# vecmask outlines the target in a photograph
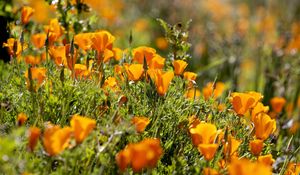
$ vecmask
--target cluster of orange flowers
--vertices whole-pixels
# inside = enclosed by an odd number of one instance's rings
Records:
[[[43,140],[43,145],[45,150],[48,154],[50,156],[54,156],[59,154],[64,150],[67,148],[72,146],[70,143],[72,135],[77,143],[75,144],[79,144],[83,142],[85,138],[89,135],[96,126],[96,120],[92,119],[75,114],[72,118],[70,123],[72,127],[65,127],[61,128],[60,126],[51,124],[52,123],[47,123],[44,132],[42,140]],[[39,128],[34,126],[29,128],[29,136],[28,147],[30,151],[33,151],[38,142],[41,132]]]

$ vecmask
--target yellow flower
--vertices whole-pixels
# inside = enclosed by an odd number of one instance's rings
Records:
[[[186,62],[182,60],[175,60],[173,61],[174,71],[175,75],[181,75],[186,67],[187,67],[188,64]]]
[[[232,104],[234,111],[239,115],[244,115],[250,109],[251,109],[256,106],[256,105],[263,97],[260,93],[254,92],[243,93],[233,92],[235,93],[231,93],[231,97],[230,100]]]
[[[150,47],[143,46],[133,49],[132,53],[133,55],[133,61],[134,61],[140,64],[143,64],[144,60],[144,56],[146,58],[147,64],[149,64],[151,60],[155,57],[156,53],[156,50]]]
[[[136,131],[140,133],[144,131],[147,126],[150,122],[149,118],[141,116],[137,117],[139,116],[136,116],[131,119],[131,123],[135,125],[136,129]]]
[[[148,64],[150,70],[151,69],[162,69],[164,66],[165,62],[165,58],[161,57],[160,55],[156,54]]]
[[[70,123],[71,125],[72,130],[73,130],[76,142],[78,144],[82,143],[85,138],[89,135],[96,126],[96,121],[93,119],[92,119],[75,114],[72,118]]]
[[[276,161],[272,158],[272,154],[266,154],[268,155],[260,156],[258,158],[258,162],[262,163],[266,165],[272,166],[272,164]]]
[[[79,78],[79,79],[83,78],[87,78],[91,76],[91,70],[86,67],[86,65],[80,64],[75,64],[74,67],[75,78]]]
[[[119,90],[118,83],[117,84],[117,79],[114,77],[108,77],[104,82],[103,86],[104,90],[105,88],[109,88],[114,91],[115,91]]]
[[[30,18],[33,14],[35,10],[32,8],[28,6],[24,6],[23,8],[22,6],[21,17],[22,24],[24,24],[24,25],[28,23]]]
[[[233,136],[229,135],[228,138],[228,139],[224,146],[224,153],[229,156],[232,157],[232,156],[236,156],[237,154],[238,149],[242,141],[238,140],[236,140]]]
[[[184,75],[184,79],[191,81],[195,81],[197,77],[197,74],[193,72],[184,72],[183,77]]]
[[[260,113],[267,113],[269,111],[269,107],[268,106],[264,106],[263,103],[259,102],[258,102],[256,106],[252,109],[251,114],[251,118],[252,116],[251,120],[253,121],[255,116]]]
[[[150,69],[149,71],[148,69],[148,74],[149,74],[151,78],[154,82],[156,86],[156,91],[157,89],[158,94],[162,96],[165,95],[168,89],[169,85],[171,82],[174,76],[174,72],[173,71],[169,71],[164,73],[160,70],[156,70]]]
[[[93,33],[80,33],[74,36],[74,43],[79,46],[79,47],[85,51],[89,50],[90,48],[91,50],[92,42],[91,40]]]
[[[92,34],[94,35],[91,36],[92,46],[92,48],[98,51],[99,54],[104,52],[106,49],[111,50],[112,50],[113,43],[115,40],[115,38],[110,32],[106,31],[102,30],[104,31],[100,31]]]
[[[206,123],[199,123],[195,128],[191,128],[189,129],[192,139],[194,145],[197,146],[200,144],[211,144],[213,143],[215,138],[216,138],[217,133],[217,129],[215,125],[214,124]]]
[[[49,53],[51,57],[54,61],[57,66],[66,66],[67,64],[66,51],[65,46],[52,46],[51,48],[50,46]]]
[[[255,131],[256,138],[264,140],[268,138],[270,134],[272,134],[276,129],[276,121],[273,119],[268,115],[264,113],[261,113],[254,117],[254,121]]]
[[[21,53],[22,52],[22,48],[21,44],[18,40],[13,38],[9,38],[7,41],[7,43],[3,43],[3,47],[7,47],[8,51],[11,56],[16,56],[18,57]],[[23,49],[25,49],[24,47]]]
[[[45,130],[43,137],[43,143],[45,150],[50,156],[54,156],[57,155],[67,148],[69,145],[70,137],[72,133],[72,129],[69,127],[60,128],[60,126],[54,125],[49,125]]]

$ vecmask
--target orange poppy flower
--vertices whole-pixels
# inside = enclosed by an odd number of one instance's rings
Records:
[[[262,95],[256,92],[241,93],[235,92],[233,93],[231,93],[231,97],[230,100],[232,104],[234,111],[239,115],[244,115],[250,109],[256,106],[257,103],[262,99]]]
[[[209,97],[213,96],[214,100],[215,99],[221,96],[223,92],[225,89],[225,84],[221,82],[217,82],[214,86],[213,82],[209,82],[203,89],[203,93],[204,97],[206,100],[210,98]]]
[[[217,135],[217,129],[215,125],[214,124],[206,123],[200,123],[194,128],[190,128],[189,131],[191,135],[193,144],[196,146],[197,146],[200,144],[212,144]]]
[[[138,143],[133,144],[129,144],[126,148],[119,152],[116,156],[116,161],[121,171],[123,171],[130,165],[131,165],[134,172],[140,172],[142,169],[147,168],[151,168],[155,167],[163,152],[163,151],[160,145],[160,141],[157,139],[146,139]]]
[[[151,69],[162,69],[164,66],[165,62],[165,58],[161,57],[160,55],[156,54],[151,60],[148,64],[150,70]]]
[[[193,99],[196,98],[194,99],[199,99],[199,98],[201,94],[200,90],[197,88],[190,88],[185,92],[184,97],[189,99]]]
[[[7,47],[8,51],[11,56],[17,56],[17,57],[21,54],[22,50],[22,48],[21,44],[18,40],[13,38],[9,38],[7,41],[7,43],[3,43],[3,47]],[[24,47],[23,45],[23,49],[25,49]]]
[[[77,60],[77,53],[78,53],[76,48],[74,46],[73,51],[73,53],[69,52],[71,51],[71,44],[66,44],[65,47],[65,55],[67,63],[68,68],[71,70],[73,70],[75,64]]]
[[[114,76],[118,78],[122,81],[124,81],[123,70],[123,66],[117,65],[115,65],[114,68]]]
[[[218,144],[199,144],[198,147],[199,152],[203,155],[206,160],[209,161],[213,158],[217,150],[218,146]]]
[[[169,85],[171,82],[174,76],[174,72],[172,71],[170,71],[163,73],[162,70],[158,70],[149,69],[148,72],[149,75],[154,82],[155,83],[158,94],[162,96],[165,95],[168,89]]]
[[[155,41],[157,48],[158,48],[162,50],[166,50],[168,47],[168,43],[165,37],[158,37],[158,39],[157,37]]]
[[[53,156],[57,155],[67,148],[69,145],[70,138],[72,133],[72,129],[69,127],[60,128],[60,126],[54,125],[48,125],[44,132],[43,139],[43,143],[45,151],[51,156]]]
[[[210,168],[204,168],[203,170],[203,174],[206,175],[219,175],[218,171]]]
[[[34,46],[38,49],[40,49],[45,46],[45,43],[47,36],[45,33],[37,33],[39,34],[35,34],[31,36],[31,41]]]
[[[119,89],[118,82],[117,84],[117,79],[114,77],[108,77],[104,82],[103,87],[104,89],[108,88],[114,91],[118,91]]]
[[[264,106],[263,103],[259,102],[258,102],[256,106],[252,109],[251,114],[252,119],[251,120],[253,121],[255,116],[260,113],[267,113],[269,110],[269,106]]]
[[[182,60],[175,60],[173,61],[174,71],[175,75],[181,75],[186,67],[187,67],[188,63]]]
[[[195,81],[197,77],[197,74],[193,72],[185,72],[183,73],[184,79],[191,81]]]
[[[30,68],[32,80],[33,80],[32,85],[33,90],[37,91],[37,90],[43,83],[46,78],[46,72],[47,72],[46,68],[36,68],[32,67],[34,68]],[[25,73],[26,82],[28,90],[29,89],[30,89],[31,84],[29,83],[31,83],[29,79],[29,74],[27,70]]]
[[[276,161],[272,158],[272,154],[266,154],[268,155],[260,156],[258,157],[257,161],[266,165],[271,166],[272,166],[272,164]]]
[[[235,159],[229,164],[228,169],[229,175],[252,175],[256,174],[263,175],[272,175],[272,170],[271,166],[268,166],[262,163],[258,162],[251,162],[250,160],[246,159]]]
[[[41,57],[34,56],[30,55],[29,55],[25,57],[24,60],[26,64],[36,65],[40,64],[42,60]]]
[[[260,155],[261,152],[263,148],[263,140],[257,139],[253,140],[252,140],[249,142],[250,148],[251,153],[256,156]]]
[[[90,48],[91,50],[92,43],[91,39],[93,35],[93,33],[80,33],[74,36],[74,43],[79,46],[79,48],[83,49],[85,51],[89,50]]]
[[[76,142],[78,144],[82,143],[85,138],[89,135],[96,126],[96,121],[93,119],[92,119],[75,114],[72,118],[70,122],[72,130],[73,130]]]
[[[273,119],[268,115],[264,113],[261,113],[254,117],[254,121],[255,131],[256,138],[264,140],[268,138],[270,134],[272,134],[276,129],[276,121]]]
[[[75,64],[74,67],[75,78],[79,78],[79,79],[83,78],[87,78],[90,77],[91,73],[90,67],[89,70],[86,65],[82,64]]]
[[[67,64],[66,53],[65,46],[52,46],[51,48],[50,46],[49,53],[51,57],[54,61],[57,66],[66,66]]]
[[[27,120],[28,118],[26,114],[24,113],[19,113],[17,117],[17,122],[18,126],[22,126]]]
[[[119,61],[120,60],[123,58],[123,51],[119,48],[113,48],[112,51],[114,56],[113,56],[115,60]]]
[[[286,175],[299,175],[300,171],[300,163],[296,163],[290,162],[287,167],[285,174]]]
[[[29,136],[28,147],[30,151],[33,151],[35,147],[37,144],[39,137],[41,133],[39,128],[35,127],[30,127],[29,130]]]
[[[142,133],[150,122],[149,118],[141,116],[137,117],[139,116],[136,116],[131,119],[131,123],[134,124],[137,132]]]
[[[23,23],[24,25],[28,23],[30,18],[33,14],[35,10],[32,8],[28,6],[24,6],[22,7],[21,16],[22,25]]]
[[[231,157],[232,156],[236,156],[237,154],[238,149],[240,145],[243,142],[239,140],[236,140],[233,136],[229,135],[227,141],[224,146],[224,150],[223,150],[225,154]]]
[[[156,50],[150,47],[143,46],[139,46],[141,47],[138,47],[132,50],[133,58],[132,60],[140,64],[143,64],[144,60],[144,56],[146,58],[147,64],[148,66],[150,62],[156,55]]]
[[[93,35],[91,37],[92,44],[92,48],[98,51],[99,54],[104,52],[106,49],[111,50],[112,50],[113,43],[115,39],[115,38],[112,34],[107,31],[98,31],[100,32],[93,33]]]
[[[286,103],[286,102],[285,98],[281,97],[273,97],[270,101],[273,112],[274,110],[276,113],[280,113],[281,112],[283,108]]]
[[[58,19],[55,18],[50,20],[49,25],[44,26],[45,33],[47,33],[48,37],[49,46],[50,45],[54,45],[52,44],[60,38],[58,37],[61,37],[63,35],[64,31],[63,27],[60,26]]]
[[[124,64],[124,67],[127,74],[128,80],[136,81],[140,79],[144,71],[143,66],[142,64],[134,64],[128,65],[130,64]]]

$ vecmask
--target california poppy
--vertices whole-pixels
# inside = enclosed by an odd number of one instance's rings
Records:
[[[25,72],[25,76],[26,80],[27,88],[30,89],[31,85],[33,89],[31,89],[36,91],[43,83],[46,78],[46,72],[47,72],[46,68],[39,67],[39,68],[32,67],[31,69],[30,67],[32,82],[31,81],[29,78],[29,72],[27,71]],[[34,84],[31,84],[32,83]]]
[[[203,174],[206,175],[219,175],[218,171],[214,169],[210,168],[204,168],[203,170]]]
[[[41,57],[29,55],[25,57],[24,60],[26,64],[36,65],[40,64],[42,60]]]
[[[116,91],[120,88],[118,86],[117,79],[114,77],[108,77],[104,82],[103,87],[104,89],[109,88],[114,91]]]
[[[275,161],[272,156],[272,154],[266,154],[268,155],[259,156],[257,160],[259,161],[257,162],[263,163],[268,166],[272,166],[272,165]]]
[[[264,113],[260,113],[254,117],[254,121],[255,131],[256,138],[264,140],[268,138],[270,134],[272,134],[276,129],[276,121],[273,119],[268,115]]]
[[[210,123],[201,123],[196,126],[196,127],[188,129],[191,135],[192,139],[194,145],[197,146],[200,144],[212,144],[214,141],[217,135],[217,129],[215,125]]]
[[[251,109],[256,106],[257,103],[262,99],[262,95],[256,92],[241,93],[235,92],[233,93],[231,93],[231,97],[230,100],[232,104],[234,111],[239,115],[244,115],[250,109]]]
[[[218,144],[199,144],[198,147],[199,152],[202,154],[207,161],[211,160],[214,156],[217,150],[218,146]]]
[[[148,74],[149,74],[151,78],[154,82],[156,86],[156,91],[157,89],[158,94],[162,96],[165,95],[168,89],[169,85],[171,82],[174,76],[174,72],[172,71],[170,71],[163,73],[162,70],[156,70],[150,69],[149,71],[148,69]]]
[[[118,61],[122,59],[123,57],[123,52],[120,48],[116,48],[116,47],[112,49],[113,55],[114,55],[114,59]]]
[[[174,71],[175,75],[181,75],[186,67],[187,67],[188,63],[182,60],[175,60],[173,61]]]
[[[147,64],[148,65],[153,58],[154,58],[156,54],[156,50],[150,47],[142,46],[136,48],[132,50],[133,57],[132,61],[139,63],[139,64],[143,64],[144,60],[144,56],[146,58]]]
[[[254,118],[257,114],[262,113],[267,113],[269,111],[269,107],[268,106],[264,106],[263,104],[264,103],[258,102],[256,106],[252,109],[251,114],[252,120],[251,118],[252,122]]]
[[[35,127],[30,127],[29,130],[29,136],[28,147],[30,151],[33,151],[35,147],[37,144],[39,137],[41,133],[39,128]]]
[[[20,42],[16,39],[12,38],[9,38],[7,41],[7,43],[3,43],[3,47],[7,47],[8,51],[11,56],[15,56],[17,57],[21,54],[22,50],[22,46]],[[23,48],[24,50],[24,47]]]
[[[44,47],[47,36],[45,33],[37,33],[39,34],[35,34],[31,36],[31,41],[34,46],[39,49],[42,49],[40,48]]]
[[[140,79],[144,71],[143,66],[142,64],[134,64],[128,65],[130,64],[124,64],[124,67],[127,74],[128,80],[131,80],[136,81]]]
[[[51,46],[56,41],[63,35],[64,31],[63,27],[61,27],[57,18],[55,18],[50,20],[49,25],[44,26],[45,33],[47,33],[48,39],[48,44]]]
[[[227,139],[227,141],[224,145],[224,150],[223,150],[226,156],[227,155],[231,157],[234,156],[237,156],[237,152],[239,147],[242,142],[242,141],[235,139],[233,136],[229,135]]]
[[[165,58],[161,57],[160,55],[156,54],[151,60],[148,64],[150,70],[151,69],[162,69],[164,66],[165,62]]]
[[[75,64],[74,67],[75,78],[79,78],[79,79],[83,78],[87,78],[90,77],[91,73],[91,70],[89,68],[88,69],[86,65],[82,64]]]
[[[223,92],[225,89],[225,84],[221,82],[217,82],[214,84],[211,82],[209,82],[203,89],[203,93],[204,97],[206,100],[210,97],[212,96],[215,99],[221,96]]]
[[[276,113],[280,113],[281,112],[283,108],[286,103],[286,102],[285,98],[281,97],[273,97],[270,101],[273,112],[274,110]]]
[[[191,81],[195,81],[197,77],[197,74],[193,72],[185,72],[183,73],[184,79]]]
[[[91,132],[96,126],[96,121],[93,119],[92,119],[78,115],[76,114],[75,116],[74,114],[70,122],[72,130],[73,130],[75,139],[77,144],[79,144],[83,142],[83,141]]]
[[[24,6],[22,7],[21,16],[22,25],[23,23],[24,25],[28,23],[30,18],[33,14],[35,10],[32,8],[28,6]]]
[[[263,163],[257,162],[251,162],[250,160],[246,159],[235,159],[229,164],[228,169],[229,175],[251,175],[255,174],[264,175],[272,175],[272,171],[271,166],[268,166]]]
[[[27,120],[28,118],[26,114],[24,113],[19,113],[17,117],[17,122],[18,126],[22,126]]]
[[[69,145],[70,138],[72,133],[72,129],[69,127],[60,128],[60,126],[50,124],[45,130],[44,132],[43,139],[43,144],[46,152],[51,156],[53,156],[57,155],[67,148]]]
[[[89,50],[90,48],[91,50],[92,42],[91,40],[93,33],[80,33],[74,36],[74,43],[79,46],[79,48],[83,49],[85,51]]]
[[[54,61],[57,66],[66,66],[67,64],[66,53],[65,46],[52,46],[51,48],[50,46],[49,53],[51,57]]]
[[[135,125],[136,131],[140,133],[144,131],[147,126],[150,122],[149,118],[141,116],[136,116],[131,119],[131,123]]]
[[[298,163],[290,162],[287,167],[286,172],[285,170],[285,175],[299,175],[300,171],[300,163]]]
[[[263,140],[257,139],[253,140],[252,139],[249,143],[251,153],[256,156],[260,155],[261,152],[263,148]]]
[[[193,98],[198,99],[200,97],[201,93],[199,89],[197,88],[190,88],[185,92],[184,97],[190,99],[195,99]]]
[[[96,50],[97,50],[98,54],[98,61],[106,61],[110,58],[114,56],[113,52],[112,51],[113,43],[115,39],[115,38],[112,34],[107,31],[98,31],[100,32],[93,33],[92,37],[91,35],[92,48]]]

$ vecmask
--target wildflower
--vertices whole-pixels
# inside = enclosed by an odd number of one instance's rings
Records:
[[[122,59],[123,57],[123,51],[119,48],[113,48],[112,50],[114,57],[114,59],[118,61]]]
[[[184,72],[183,77],[184,75],[184,79],[191,81],[195,81],[197,77],[197,74],[193,72]]]
[[[155,167],[163,152],[163,151],[160,145],[160,141],[157,139],[146,139],[138,143],[132,144],[127,145],[125,148],[116,155],[116,161],[121,171],[124,171],[130,164],[134,172],[139,172],[144,168],[151,168]]]
[[[40,48],[44,47],[46,41],[47,35],[44,33],[36,33],[38,34],[31,35],[30,39],[32,44],[38,49],[42,49]]]
[[[156,53],[156,50],[150,47],[142,46],[134,49],[133,50],[132,52],[133,56],[133,61],[134,61],[140,64],[143,64],[144,60],[144,56],[146,59],[147,64],[149,64],[151,60],[155,57]]]
[[[199,89],[197,88],[190,88],[185,92],[184,97],[190,99],[194,99],[195,98],[196,99],[200,97],[201,93]]]
[[[204,97],[206,100],[210,97],[212,96],[215,99],[221,96],[223,92],[225,89],[225,84],[221,82],[217,82],[215,85],[211,82],[209,82],[203,89],[203,93]]]
[[[251,109],[256,106],[257,103],[262,99],[262,95],[256,92],[241,93],[235,92],[233,93],[231,93],[231,97],[230,100],[232,104],[234,111],[239,115],[244,115],[250,109]]]
[[[102,61],[101,60],[106,62],[110,58],[114,56],[113,52],[111,51],[113,46],[113,41],[114,43],[115,38],[112,34],[107,31],[100,31],[95,33],[91,36],[92,48],[96,50],[97,50],[98,54],[98,61]]]
[[[252,109],[251,114],[252,119],[251,120],[253,121],[255,116],[260,113],[267,113],[269,110],[269,106],[264,106],[263,103],[259,102],[258,102],[256,106]]]
[[[41,133],[39,128],[35,127],[30,127],[29,130],[29,136],[28,147],[30,151],[33,151],[35,147],[37,144],[39,137]]]
[[[189,129],[192,139],[193,144],[196,146],[197,146],[200,144],[212,144],[217,135],[217,129],[215,125],[214,124],[206,123],[199,123],[195,128],[191,128]]]
[[[161,57],[160,55],[156,54],[150,62],[148,63],[149,69],[162,69],[164,66],[165,62],[165,58]]]
[[[214,169],[208,168],[204,168],[203,170],[203,174],[206,175],[219,175],[218,171]]]
[[[72,129],[69,127],[60,128],[60,126],[54,125],[48,125],[44,132],[43,139],[43,144],[46,152],[51,156],[53,156],[57,155],[67,148],[69,145],[70,137],[72,133]]]
[[[55,18],[50,20],[49,25],[44,26],[45,33],[47,33],[48,39],[48,41],[49,45],[53,45],[53,43],[59,39],[59,37],[63,36],[64,30],[60,25],[58,19]]]
[[[264,113],[261,113],[254,117],[254,118],[255,132],[256,138],[264,140],[268,138],[270,134],[272,134],[276,129],[276,121],[273,119],[268,115]]]
[[[65,47],[65,55],[67,63],[68,68],[71,70],[73,70],[75,64],[77,60],[77,50],[73,45],[72,52],[71,50],[71,46],[72,48],[71,44],[66,44]],[[92,61],[91,59],[90,61]]]
[[[187,67],[188,64],[186,62],[182,60],[175,60],[173,61],[174,71],[175,75],[181,75],[186,67]]]
[[[38,67],[40,68],[33,68],[35,67],[31,68],[30,67],[31,75],[32,80],[29,79],[29,72],[27,71],[26,70],[25,75],[27,87],[30,90],[31,85],[33,89],[31,89],[36,91],[43,83],[46,78],[46,72],[47,72],[46,68]],[[32,83],[34,84],[31,84]]]
[[[253,140],[252,140],[249,142],[250,148],[251,153],[256,156],[260,155],[261,152],[263,148],[263,140],[257,139]]]
[[[231,157],[233,156],[237,156],[237,151],[242,141],[238,140],[236,140],[233,136],[229,135],[227,141],[224,146],[224,153],[229,156]]]
[[[124,67],[128,77],[128,80],[131,80],[136,81],[140,79],[144,71],[143,66],[142,64],[135,64],[127,65],[129,64],[124,64]]]
[[[281,112],[283,108],[286,103],[286,100],[282,97],[273,97],[270,101],[273,112],[274,110],[276,113],[280,113]]]
[[[28,6],[24,6],[23,8],[22,6],[21,17],[22,24],[26,25],[29,21],[30,18],[33,14],[35,10],[32,8]]]
[[[28,118],[26,114],[24,113],[19,113],[17,117],[17,122],[18,126],[22,126],[27,120]]]
[[[159,48],[161,50],[166,50],[168,48],[168,44],[167,40],[163,37],[158,37],[158,39],[157,37],[155,41],[157,48]]]
[[[92,119],[75,114],[72,118],[70,123],[71,125],[72,131],[73,129],[75,139],[77,144],[79,144],[83,142],[83,141],[91,132],[96,126],[96,121],[93,119]]]
[[[41,58],[36,56],[29,55],[25,57],[24,60],[26,64],[37,65],[41,63],[42,59]]]
[[[272,171],[271,166],[268,166],[263,163],[257,162],[251,162],[250,160],[246,159],[234,159],[229,165],[228,169],[229,175],[251,175],[255,174],[264,175],[272,175]]]
[[[299,175],[300,171],[300,163],[296,163],[290,162],[287,167],[285,174],[286,175]]]
[[[87,66],[83,64],[75,64],[74,67],[75,78],[79,78],[79,79],[83,78],[87,78],[90,77],[91,73],[91,72],[90,68],[87,68]]]
[[[74,36],[74,43],[79,46],[79,48],[83,49],[85,51],[89,50],[90,48],[91,50],[92,42],[91,40],[93,33],[80,33]]]
[[[174,72],[173,71],[169,71],[164,73],[160,70],[148,70],[148,74],[149,74],[151,78],[154,82],[155,83],[158,94],[162,96],[165,95],[168,89],[169,85],[172,80],[174,76]]]
[[[202,154],[207,161],[211,160],[214,156],[217,150],[218,146],[218,144],[199,144],[198,147],[199,152]]]
[[[136,131],[140,133],[144,131],[147,126],[150,122],[149,118],[141,116],[137,117],[139,116],[136,116],[131,119],[131,123],[135,125]]]
[[[272,166],[272,164],[276,161],[272,158],[272,154],[266,154],[268,155],[260,156],[258,157],[257,161],[266,165]]]
[[[51,48],[50,46],[49,53],[51,57],[54,61],[57,66],[65,66],[67,65],[67,61],[66,56],[65,46],[52,46]]]
[[[22,50],[22,46],[20,42],[16,39],[12,38],[9,38],[7,41],[7,43],[3,43],[3,47],[7,47],[8,49],[8,51],[11,56],[15,56],[17,57],[21,54]],[[23,48],[24,50],[24,47]]]

